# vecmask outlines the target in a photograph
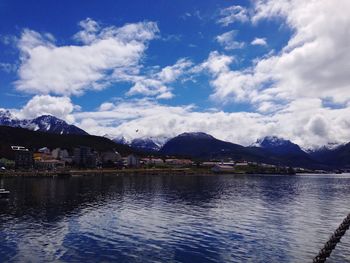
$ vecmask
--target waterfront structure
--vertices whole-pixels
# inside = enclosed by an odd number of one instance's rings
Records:
[[[141,160],[143,163],[147,165],[162,166],[164,165],[164,163],[163,159],[157,158],[145,158]]]
[[[100,159],[103,166],[116,164],[118,162],[122,159],[121,155],[116,151],[112,151],[106,151],[101,153],[100,155]]]
[[[59,148],[54,148],[56,149],[52,150],[51,154],[54,159],[59,159],[59,160],[67,158],[69,158],[69,154],[67,150]]]
[[[95,168],[97,164],[97,154],[89,147],[82,146],[80,147],[74,148],[73,153],[73,161],[76,166],[83,168]]]
[[[15,162],[15,169],[29,169],[33,167],[33,156],[32,152],[28,149],[22,146],[11,146],[12,151],[14,152]]]
[[[167,165],[175,166],[179,167],[190,166],[193,164],[193,161],[188,159],[166,159],[165,162]]]
[[[245,167],[249,166],[249,163],[247,162],[236,162],[234,165],[237,167]]]
[[[133,154],[132,154],[128,156],[127,157],[127,166],[130,167],[139,167],[140,165],[140,161],[139,157]]]
[[[227,165],[215,165],[211,170],[213,171],[211,172],[218,173],[226,173],[235,172],[235,168],[233,166]]]
[[[51,153],[50,149],[47,147],[43,147],[41,148],[36,152],[42,153],[46,155],[50,155]]]
[[[48,170],[52,170],[61,169],[65,167],[65,162],[60,160],[50,159],[52,160],[43,160],[35,161],[35,167],[38,169]]]
[[[52,154],[51,156],[51,152],[47,147],[43,147],[33,154],[34,160],[35,161],[48,160],[53,159]]]

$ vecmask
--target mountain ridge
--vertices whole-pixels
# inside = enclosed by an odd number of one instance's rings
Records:
[[[59,134],[63,134],[61,135],[67,134],[88,135],[88,133],[75,125],[69,124],[63,120],[51,115],[42,115],[32,119],[20,119],[13,116],[10,111],[6,110],[0,110],[0,125],[12,127],[23,128],[34,131],[38,131]]]

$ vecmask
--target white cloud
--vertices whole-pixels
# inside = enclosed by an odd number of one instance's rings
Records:
[[[214,77],[210,83],[214,90],[214,92],[211,96],[212,99],[217,101],[228,102],[233,101],[231,100],[242,101],[247,100],[247,97],[255,86],[254,80],[248,73],[244,74],[238,71],[234,71],[230,70],[230,66],[235,60],[235,58],[231,56],[221,54],[216,51],[212,51],[209,55],[208,59],[200,65],[201,70],[206,70]]]
[[[136,101],[116,102],[113,108],[108,103],[108,110],[100,110],[96,112],[81,112],[74,115],[81,128],[85,129],[93,134],[109,134],[115,136],[123,136],[129,139],[137,137],[171,137],[187,131],[202,131],[210,133],[222,139],[228,139],[232,141],[249,143],[257,135],[254,129],[259,121],[254,119],[260,115],[252,113],[235,113],[213,112],[197,112],[193,105],[177,106],[169,106],[146,100],[140,100]],[[232,133],[232,128],[243,124],[247,128],[244,133]],[[106,108],[105,104],[102,109]]]
[[[149,99],[133,100],[121,100],[104,102],[94,111],[84,112],[67,97],[56,97],[45,95],[36,95],[20,110],[11,110],[17,118],[34,118],[41,115],[50,114],[74,124],[92,134],[101,135],[108,134],[115,137],[123,136],[128,140],[141,137],[150,137],[158,139],[170,138],[184,132],[191,132],[201,131],[211,134],[220,139],[244,145],[249,145],[253,143],[259,138],[269,135],[277,135],[291,140],[306,148],[313,148],[332,143],[344,143],[350,141],[350,135],[348,131],[350,127],[350,107],[335,109],[324,107],[321,100],[316,98],[308,98],[296,100],[290,103],[283,108],[268,114],[264,113],[240,112],[226,112],[215,109],[210,109],[206,111],[200,111],[193,105],[168,106]]]
[[[224,25],[222,26],[227,26],[237,21],[240,22],[246,22],[250,19],[249,18],[248,10],[242,6],[234,5],[227,8],[223,9],[220,10],[220,17],[217,22],[220,24]]]
[[[79,26],[83,29],[74,35],[74,39],[80,41],[85,44],[89,44],[93,42],[94,41],[96,41],[98,32],[100,31],[100,27],[98,23],[90,18],[88,18],[79,22]]]
[[[216,37],[217,42],[227,50],[239,49],[244,47],[245,44],[242,42],[236,41],[236,37],[238,32],[237,30],[233,30],[224,33]]]
[[[150,73],[145,76],[136,76],[124,75],[124,77],[121,75],[118,76],[119,79],[127,81],[133,82],[134,84],[128,92],[127,95],[131,96],[133,95],[154,96],[158,99],[169,99],[174,96],[169,85],[169,84],[178,80],[181,76],[185,75],[186,71],[194,64],[190,60],[182,58],[177,61],[174,65],[168,66],[165,67],[158,72]]]
[[[294,31],[287,45],[278,53],[272,53],[254,61],[253,66],[240,70],[229,70],[228,67],[218,73],[213,74],[213,79],[211,83],[214,89],[213,97],[217,100],[226,101],[234,100],[250,102],[258,108],[267,109],[261,105],[267,102],[276,105],[280,103],[284,104],[291,101],[306,98],[317,98],[331,101],[335,103],[346,104],[350,99],[350,75],[347,70],[350,66],[350,54],[348,50],[350,43],[350,17],[348,13],[350,2],[346,0],[339,0],[336,5],[331,1],[324,0],[312,1],[290,0],[291,1],[263,0],[255,2],[252,20],[255,24],[264,19],[272,19],[276,17],[285,20],[287,25]],[[223,55],[215,57],[220,60]],[[210,55],[208,61],[213,59]]]
[[[79,23],[83,29],[75,35],[75,39],[84,43],[84,45],[58,46],[55,44],[54,39],[51,34],[40,34],[32,30],[26,29],[23,32],[18,42],[18,47],[21,53],[21,64],[18,71],[19,80],[15,82],[17,90],[37,94],[54,94],[63,95],[80,94],[89,89],[99,90],[104,88],[114,81],[111,73],[119,71],[128,72],[133,72],[137,69],[147,47],[148,42],[156,37],[159,30],[156,23],[150,22],[144,22],[131,24],[127,24],[122,27],[112,27],[101,28],[98,23],[90,19],[87,19]]]
[[[229,66],[233,61],[234,63],[235,59],[233,56],[223,55],[216,51],[212,51],[209,55],[208,59],[199,66],[197,66],[197,70],[201,70],[206,69],[215,76],[222,72],[226,72],[229,71]]]
[[[127,24],[119,28],[111,26],[103,28],[94,20],[88,18],[78,23],[82,30],[74,35],[74,39],[84,44],[80,46],[55,46],[54,37],[48,34],[43,35],[31,30],[24,30],[18,44],[20,49],[22,62],[18,72],[20,78],[16,83],[17,90],[37,94],[79,95],[90,89],[99,90],[104,88],[115,82],[130,82],[132,86],[126,95],[130,96],[137,95],[152,97],[159,99],[168,99],[174,96],[171,90],[171,83],[177,81],[192,64],[188,59],[179,59],[175,64],[159,70],[159,72],[147,71],[142,67],[141,63],[148,41],[157,37],[158,31],[157,24],[150,22]]]
[[[167,138],[175,136],[183,132],[194,131],[202,131],[213,135],[217,138],[245,145],[250,145],[258,138],[269,135],[277,135],[291,140],[306,148],[318,147],[331,142],[342,143],[350,141],[350,136],[348,132],[350,125],[350,107],[342,109],[324,108],[320,99],[303,99],[291,103],[283,109],[270,114],[243,112],[232,113],[214,110],[198,111],[194,105],[172,106],[165,105],[149,100],[134,100],[103,103],[97,111],[89,112],[79,112],[74,114],[77,125],[92,134],[102,135],[107,134],[117,137],[122,136],[131,139],[140,137]]]
[[[266,38],[255,38],[251,43],[251,45],[254,45],[267,46]]]
[[[57,97],[46,95],[37,95],[30,99],[27,103],[21,110],[13,111],[16,117],[23,119],[30,119],[35,118],[42,115],[52,115],[65,120],[69,122],[73,122],[74,118],[72,114],[75,109],[79,109],[79,107],[74,105],[68,97]]]

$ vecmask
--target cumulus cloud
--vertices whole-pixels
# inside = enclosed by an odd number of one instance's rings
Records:
[[[235,22],[245,22],[249,20],[249,16],[248,11],[247,9],[241,6],[237,5],[233,5],[233,6],[228,7],[220,10],[220,18],[216,22],[224,26],[227,26]]]
[[[249,145],[253,143],[259,138],[270,135],[275,135],[289,139],[305,148],[314,148],[331,143],[344,143],[350,141],[350,135],[348,131],[350,127],[350,107],[333,109],[324,106],[321,99],[313,98],[307,98],[295,100],[277,111],[270,113],[236,112],[226,112],[215,109],[210,109],[203,111],[198,110],[194,105],[169,106],[150,99],[139,99],[108,101],[101,104],[96,110],[87,112],[81,111],[79,106],[73,104],[69,97],[57,97],[46,95],[36,95],[20,110],[11,110],[18,118],[33,118],[46,114],[53,115],[74,124],[92,134],[104,136],[106,134],[116,137],[124,136],[128,140],[141,137],[155,138],[159,141],[172,137],[184,132],[195,132],[200,131],[208,133],[220,139],[244,145]]]
[[[55,44],[54,36],[47,34],[41,34],[35,31],[27,29],[23,30],[22,34],[18,42],[18,46],[21,56],[21,64],[18,71],[19,80],[15,82],[17,90],[37,94],[78,95],[90,89],[98,90],[104,88],[117,80],[112,78],[114,72],[122,71],[132,73],[137,69],[147,47],[148,42],[156,37],[159,31],[156,23],[152,22],[143,22],[131,24],[127,24],[121,27],[110,26],[110,27],[101,28],[98,23],[89,18],[80,23],[81,30],[73,37],[83,43],[83,45],[73,45],[59,46]]]
[[[255,38],[251,43],[251,45],[254,45],[267,46],[266,38]]]
[[[324,108],[320,99],[303,99],[289,104],[282,110],[269,114],[246,112],[236,112],[232,113],[216,110],[198,111],[194,105],[170,106],[158,103],[152,100],[134,100],[111,102],[104,102],[96,111],[88,112],[75,112],[74,116],[77,125],[92,134],[102,135],[107,134],[117,137],[122,136],[129,140],[137,137],[169,138],[188,131],[201,131],[211,134],[220,139],[245,145],[249,145],[255,142],[257,138],[269,135],[277,135],[291,140],[306,148],[312,148],[331,143],[341,143],[350,141],[350,136],[347,131],[350,127],[350,108],[338,109]]]
[[[267,55],[254,61],[251,67],[238,70],[230,70],[226,67],[218,73],[213,74],[213,79],[211,83],[214,89],[213,95],[215,99],[225,101],[234,100],[250,102],[258,108],[265,109],[264,105],[270,104],[285,104],[291,101],[303,98],[317,98],[325,100],[330,100],[335,103],[344,104],[350,100],[350,76],[347,71],[350,66],[350,54],[347,49],[350,44],[350,18],[347,11],[350,7],[350,2],[346,0],[340,0],[335,4],[328,0],[312,1],[290,0],[292,1],[261,0],[255,2],[254,9],[251,19],[254,23],[258,23],[262,20],[267,19],[271,20],[275,18],[282,19],[294,31],[287,44],[280,52]],[[222,59],[222,55],[216,55],[216,60]],[[207,61],[213,60],[212,52]]]
[[[136,101],[121,101],[114,104],[113,106],[109,103],[102,104],[98,111],[92,112],[84,112],[76,113],[74,116],[81,127],[89,132],[102,135],[107,133],[116,137],[123,136],[127,139],[131,139],[139,137],[169,138],[183,132],[190,131],[202,131],[210,133],[219,138],[248,143],[257,135],[253,128],[257,125],[264,127],[258,120],[259,115],[254,113],[236,113],[214,112],[201,112],[195,111],[195,105],[170,106],[147,100],[138,100]],[[236,132],[236,128],[243,125],[247,128],[244,135],[240,132]]]
[[[178,80],[180,76],[186,75],[186,71],[194,64],[190,60],[183,58],[177,61],[174,65],[164,67],[160,71],[143,76],[135,76],[125,75],[125,80],[127,80],[134,83],[134,84],[131,88],[126,94],[130,96],[140,94],[146,96],[154,96],[158,99],[169,99],[173,97],[173,93],[171,92],[171,88],[169,84]],[[122,79],[123,78],[120,74],[119,78]]]
[[[248,95],[253,93],[250,93],[255,86],[254,79],[243,74],[239,71],[234,71],[230,70],[230,65],[235,61],[235,57],[227,55],[221,54],[216,51],[212,51],[209,55],[208,59],[200,65],[200,69],[206,70],[211,74],[213,78],[210,83],[214,90],[214,92],[211,96],[212,99],[217,100],[224,102],[229,102],[233,100],[240,101],[246,100]]]
[[[81,42],[85,44],[89,44],[95,41],[98,37],[97,35],[100,30],[100,26],[97,22],[90,18],[88,18],[79,22],[79,26],[83,29],[74,35],[74,39]]]
[[[236,36],[237,36],[238,32],[237,30],[233,30],[224,33],[216,37],[216,41],[227,50],[239,49],[244,47],[244,43],[236,40]]]
[[[79,109],[79,106],[75,106],[68,97],[58,97],[46,95],[37,95],[30,99],[27,103],[23,108],[18,111],[14,112],[16,116],[22,119],[29,119],[37,117],[43,115],[52,115],[65,120],[69,122],[73,122],[74,120],[72,113],[75,109]]]

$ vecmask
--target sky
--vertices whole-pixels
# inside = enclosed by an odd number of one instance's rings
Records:
[[[119,0],[82,1],[0,0],[0,108],[9,110],[18,118],[33,118],[45,114],[51,114],[96,135],[108,135],[112,137],[166,139],[184,132],[206,132],[220,139],[248,146],[263,136],[274,135],[289,139],[307,149],[350,142],[350,0],[260,0],[250,1],[208,0],[204,1],[186,0],[123,1]]]

